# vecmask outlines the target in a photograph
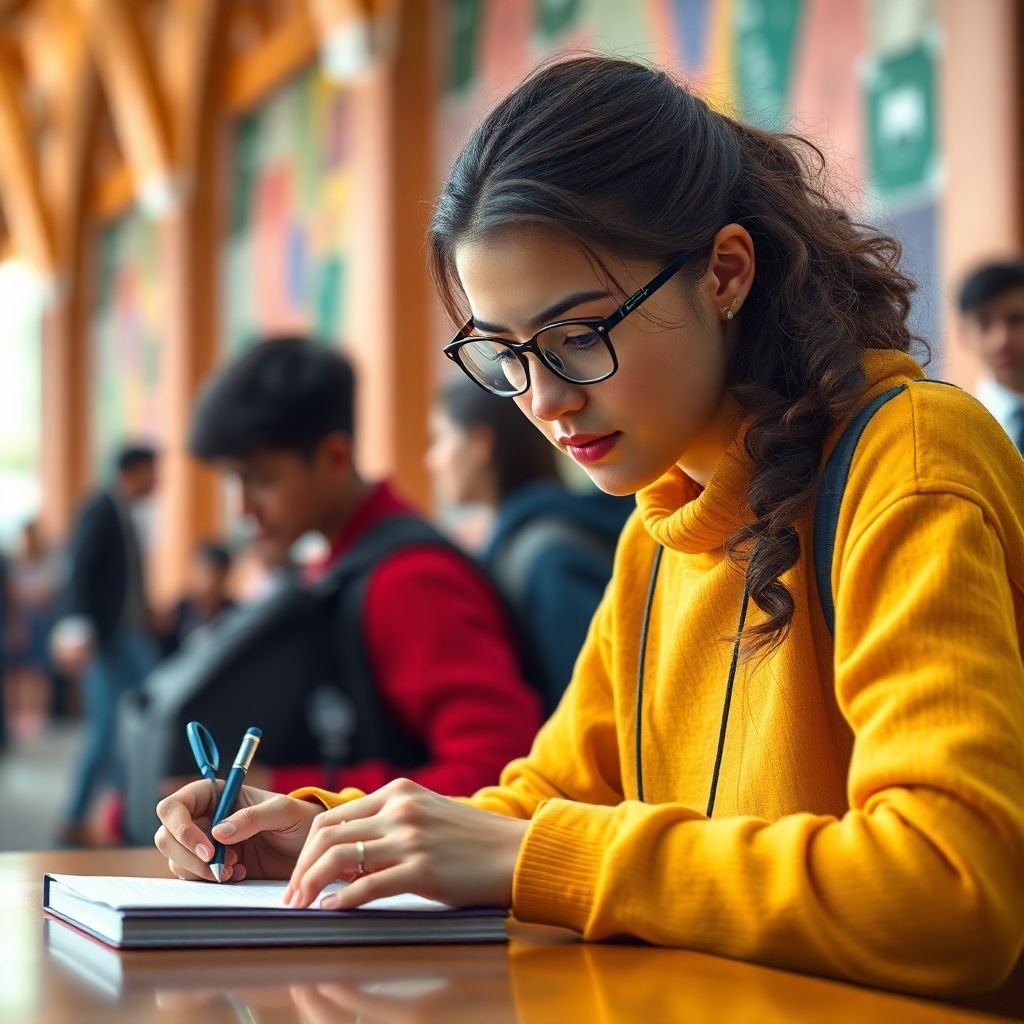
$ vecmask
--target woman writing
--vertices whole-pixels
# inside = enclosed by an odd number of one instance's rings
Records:
[[[346,908],[389,893],[411,891],[456,904],[507,904],[521,920],[572,926],[590,940],[622,935],[927,994],[997,987],[1024,946],[1024,679],[1018,626],[1024,613],[1024,470],[1012,446],[978,404],[956,389],[920,381],[907,320],[912,282],[898,271],[895,241],[851,223],[817,183],[809,145],[744,126],[712,110],[662,72],[629,62],[589,56],[541,69],[496,107],[465,145],[440,196],[430,237],[431,262],[445,302],[464,325],[446,351],[482,387],[510,398],[547,438],[575,458],[603,491],[637,494],[638,511],[623,530],[610,587],[596,614],[567,692],[527,758],[508,765],[499,784],[459,803],[399,781],[365,797],[305,790],[287,798],[251,790],[219,837],[232,844],[233,877],[288,877],[291,905],[307,906],[332,879],[353,880],[331,905]],[[907,385],[873,417],[859,444],[846,487],[834,548],[835,633],[829,635],[814,582],[810,529],[820,470],[845,422],[876,395]],[[180,877],[207,877],[209,788],[199,781],[161,803],[157,844]]]

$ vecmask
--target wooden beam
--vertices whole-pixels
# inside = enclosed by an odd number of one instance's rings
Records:
[[[136,0],[77,0],[115,124],[116,131],[131,168],[137,196],[141,198],[156,194],[174,180],[175,161],[171,133],[171,118],[161,90],[156,68],[139,22]]]
[[[231,61],[225,80],[225,106],[230,113],[239,113],[251,108],[289,77],[308,64],[317,54],[319,39],[317,27],[305,5],[300,5],[292,16],[271,33],[260,45]]]
[[[5,216],[16,249],[43,274],[52,274],[56,268],[53,234],[42,192],[38,163],[32,140],[32,133],[21,100],[21,85],[8,47],[0,46],[0,198],[4,205]]]

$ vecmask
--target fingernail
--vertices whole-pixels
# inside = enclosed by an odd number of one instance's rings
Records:
[[[337,906],[339,901],[337,895],[331,894],[323,897],[320,902],[321,909],[335,909]]]
[[[201,843],[196,846],[195,853],[200,859],[207,861],[211,858],[213,852],[211,848]]]
[[[291,904],[290,903],[291,898],[293,891],[289,885],[284,891],[282,896],[282,900],[285,905]]]
[[[217,832],[220,836],[227,837],[232,835],[238,830],[235,824],[229,821],[225,821],[216,826],[213,831]]]
[[[293,908],[298,907],[301,903],[301,891],[296,890],[292,895],[289,901],[289,906]]]

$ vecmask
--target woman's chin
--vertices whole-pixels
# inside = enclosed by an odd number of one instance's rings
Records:
[[[654,480],[630,472],[624,467],[594,466],[589,468],[585,467],[585,471],[595,486],[607,494],[614,496],[625,496],[634,494]]]

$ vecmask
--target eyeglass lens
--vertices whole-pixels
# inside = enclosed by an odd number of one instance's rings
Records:
[[[586,383],[603,378],[614,370],[614,360],[609,347],[594,328],[588,324],[571,322],[546,328],[537,334],[535,340],[544,360],[550,368],[573,382]],[[501,340],[484,338],[462,346],[459,353],[467,369],[485,387],[499,395],[511,395],[521,392],[528,385],[526,365],[523,358]]]

